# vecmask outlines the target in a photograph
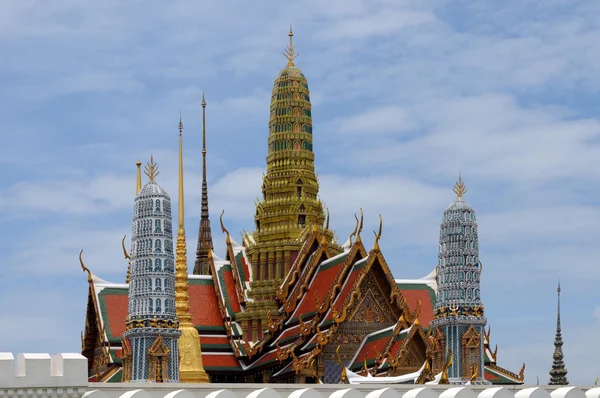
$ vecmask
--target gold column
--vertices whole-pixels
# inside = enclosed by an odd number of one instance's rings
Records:
[[[179,320],[179,328],[182,333],[178,341],[179,355],[179,364],[180,382],[185,383],[209,383],[209,378],[203,367],[199,335],[192,321],[190,310],[188,286],[187,254],[184,224],[184,196],[182,142],[182,134],[183,126],[180,119],[179,128],[179,179],[178,228],[176,246],[175,294],[176,298],[176,314]]]
[[[141,171],[141,164],[143,164],[139,161],[136,162],[137,169],[137,173],[136,190],[136,196],[139,195],[140,192],[142,188]]]

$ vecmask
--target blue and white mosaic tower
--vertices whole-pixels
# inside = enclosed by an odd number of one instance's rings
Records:
[[[129,304],[123,343],[124,369],[123,379],[132,382],[179,382],[178,355],[178,339],[181,333],[175,310],[175,276],[171,206],[170,198],[166,191],[154,181],[159,172],[151,156],[150,162],[144,169],[150,181],[142,188],[135,200],[133,223],[131,265],[129,285]]]
[[[459,174],[459,179],[454,188],[457,197],[444,212],[440,230],[437,284],[438,282],[437,297],[432,325],[440,359],[438,363],[449,360],[449,355],[452,355],[452,364],[448,371],[448,378],[451,384],[461,384],[473,379],[472,384],[488,384],[484,377],[484,328],[487,322],[484,316],[484,309],[480,295],[480,284],[481,264],[479,259],[477,223],[474,210],[462,199],[466,189]]]

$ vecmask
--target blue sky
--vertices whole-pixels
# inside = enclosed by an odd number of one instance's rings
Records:
[[[556,320],[556,282],[561,279],[565,359],[571,383],[590,384],[599,374],[600,296],[599,233],[600,207],[600,118],[597,105],[600,100],[600,3],[591,1],[502,1],[309,0],[294,2],[256,1],[205,2],[101,1],[4,1],[0,6],[0,129],[3,143],[0,147],[0,208],[2,264],[0,325],[0,352],[79,352],[88,285],[76,259],[80,249],[91,270],[108,281],[123,282],[126,271],[119,240],[130,233],[135,185],[135,162],[153,154],[162,172],[157,180],[177,199],[177,126],[181,110],[185,128],[186,216],[188,252],[194,253],[200,210],[201,146],[201,94],[206,92],[210,206],[216,250],[223,257],[224,240],[217,225],[221,208],[229,231],[252,230],[254,201],[260,193],[261,174],[265,171],[270,93],[276,75],[286,62],[282,55],[291,22],[299,55],[296,64],[308,78],[313,104],[314,147],[322,198],[331,211],[331,224],[343,243],[353,228],[355,211],[365,209],[365,243],[370,247],[380,212],[385,224],[380,246],[397,278],[416,278],[428,274],[436,265],[439,224],[444,210],[454,197],[451,189],[460,169],[469,190],[465,198],[478,213],[483,297],[494,343],[499,343],[499,364],[516,372],[525,361],[527,383],[548,382]]]

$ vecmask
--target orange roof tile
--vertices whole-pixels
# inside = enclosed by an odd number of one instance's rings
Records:
[[[419,317],[419,322],[427,328],[434,317],[433,308],[433,304],[431,300],[431,290],[425,286],[424,286],[422,290],[401,290],[401,293],[406,300],[408,306],[411,312],[416,310],[418,301],[421,300],[421,309]]]
[[[224,328],[223,321],[218,305],[215,291],[212,279],[189,279],[190,312],[191,312],[194,325],[204,328]]]

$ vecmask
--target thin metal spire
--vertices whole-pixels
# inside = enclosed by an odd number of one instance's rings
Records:
[[[555,340],[554,344],[555,348],[554,351],[552,368],[549,372],[551,376],[549,384],[552,385],[569,385],[568,381],[566,377],[567,373],[567,369],[565,368],[564,357],[562,349],[563,344],[561,332],[560,305],[560,297],[561,289],[559,281],[557,289],[558,302],[557,311],[557,323]]]
[[[207,275],[211,274],[210,259],[210,251],[213,250],[213,244],[209,216],[208,199],[207,184],[206,145],[206,122],[205,112],[207,104],[203,93],[201,104],[203,109],[202,114],[203,150],[202,148],[203,168],[202,193],[201,200],[201,214],[196,255],[196,259],[194,267],[194,274]]]

